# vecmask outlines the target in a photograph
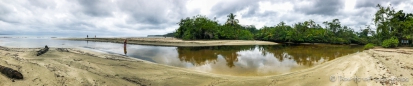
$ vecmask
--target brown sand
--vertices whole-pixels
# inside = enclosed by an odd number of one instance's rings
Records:
[[[4,75],[0,74],[0,86],[23,86],[36,85],[55,86],[66,85],[70,86],[91,85],[108,85],[112,86],[137,85],[143,85],[164,86],[168,85],[177,86],[209,86],[213,85],[228,86],[304,86],[324,86],[353,85],[371,86],[388,85],[402,85],[413,86],[413,71],[413,49],[377,49],[369,50],[341,57],[314,67],[295,72],[278,75],[266,76],[231,76],[200,72],[187,69],[163,65],[119,55],[108,54],[79,49],[67,49],[69,52],[59,51],[55,48],[51,48],[48,52],[40,56],[36,56],[36,51],[41,48],[12,48],[0,47],[0,65],[12,68],[21,72],[24,76],[24,80],[13,80],[8,78]],[[337,76],[342,76],[348,78],[352,77],[367,78],[372,78],[372,80],[360,80],[359,82],[351,81],[341,81]],[[408,78],[409,81],[377,81],[375,80],[394,78],[396,77],[403,78]],[[330,81],[331,75],[336,76],[336,81]]]
[[[168,38],[160,37],[137,37],[135,38],[61,38],[65,40],[70,40],[89,41],[108,42],[119,43],[123,43],[125,39],[128,39],[128,44],[150,45],[169,46],[210,46],[229,45],[275,45],[279,43],[265,41],[249,40],[190,40],[192,41],[187,40],[183,40],[175,38],[167,37]]]

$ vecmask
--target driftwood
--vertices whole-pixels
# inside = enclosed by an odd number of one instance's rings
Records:
[[[57,48],[56,50],[60,52],[70,52],[65,48]]]
[[[23,75],[19,72],[13,69],[3,66],[0,65],[0,69],[1,73],[5,75],[10,78],[19,79],[23,79]]]
[[[45,53],[49,50],[48,46],[46,44],[45,48],[38,51],[37,52],[37,56],[41,55]]]

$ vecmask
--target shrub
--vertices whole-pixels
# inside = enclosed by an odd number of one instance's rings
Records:
[[[254,37],[252,33],[247,30],[242,30],[238,33],[240,34],[238,35],[240,40],[253,40],[254,38],[252,37]]]
[[[372,43],[377,45],[381,45],[382,42],[378,39],[376,38],[369,38],[368,41],[368,43]]]
[[[329,43],[338,44],[348,44],[351,42],[349,40],[345,40],[342,38],[338,38],[334,37],[330,39],[332,41]]]
[[[366,50],[373,48],[374,48],[375,45],[371,43],[369,43],[365,45],[364,48]]]
[[[382,43],[382,47],[387,48],[393,48],[398,46],[399,42],[397,38],[396,37],[392,37],[392,38],[384,40]]]

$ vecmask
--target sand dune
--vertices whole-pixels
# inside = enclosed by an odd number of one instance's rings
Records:
[[[210,86],[214,85],[229,86],[292,86],[290,85],[299,86],[327,86],[350,85],[367,85],[371,86],[388,85],[413,85],[413,71],[413,50],[409,49],[372,49],[338,58],[333,60],[311,68],[295,72],[278,75],[266,76],[231,76],[200,72],[187,69],[163,65],[124,56],[95,52],[79,49],[60,49],[52,48],[46,53],[36,57],[36,50],[40,50],[40,48],[12,48],[0,47],[0,65],[6,66],[17,70],[23,74],[24,79],[20,80],[14,80],[9,78],[4,75],[0,75],[0,85],[5,86],[21,86],[36,85],[55,86],[66,85],[71,86],[88,85],[108,85],[112,86],[135,85],[144,85],[163,86],[167,85],[178,86]],[[410,79],[407,81],[396,80],[394,81],[389,81],[388,78],[405,78]],[[360,81],[356,82],[345,78],[359,77]],[[329,79],[334,75],[335,81]],[[341,79],[339,76],[346,77]]]

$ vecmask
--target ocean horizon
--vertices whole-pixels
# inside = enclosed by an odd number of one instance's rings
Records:
[[[87,36],[90,38],[94,38],[95,36],[95,35],[25,35],[9,34],[0,34],[0,38],[87,38]],[[122,38],[127,37],[148,37],[146,36],[130,36],[114,35],[96,35],[96,37],[99,38],[107,38],[118,37]]]

